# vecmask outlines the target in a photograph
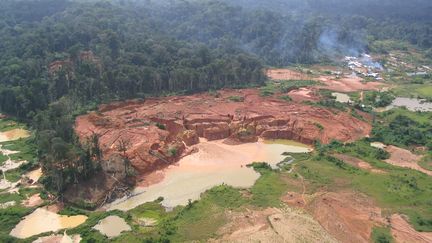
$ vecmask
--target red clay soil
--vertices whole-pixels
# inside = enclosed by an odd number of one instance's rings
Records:
[[[403,216],[397,214],[393,214],[390,219],[391,231],[394,238],[396,242],[401,243],[428,243],[432,242],[432,232],[419,232],[414,229],[403,217]]]
[[[188,96],[179,96],[147,99],[146,101],[131,101],[100,106],[100,110],[76,118],[75,130],[84,144],[91,134],[98,134],[101,149],[105,159],[116,153],[125,153],[135,168],[142,173],[153,171],[176,161],[187,153],[190,146],[199,142],[198,136],[209,140],[228,139],[235,142],[255,142],[258,138],[273,139],[290,139],[305,143],[311,144],[316,140],[327,143],[334,139],[345,142],[357,140],[368,135],[371,130],[371,125],[367,122],[354,118],[347,112],[343,112],[296,103],[289,103],[276,97],[261,97],[257,89],[245,89],[241,90],[222,90],[216,96],[205,93]],[[236,96],[243,98],[242,102],[230,101],[230,97]]]
[[[361,194],[350,192],[329,192],[318,196],[311,201],[306,207],[306,208],[321,225],[333,236],[340,242],[348,242],[352,243],[357,242],[371,242],[371,235],[374,225],[383,225],[386,223],[384,219],[381,215],[381,209],[375,206],[372,200]]]
[[[432,232],[418,232],[409,224],[405,216],[396,214],[386,217],[382,216],[382,210],[370,198],[363,194],[350,191],[343,191],[341,192],[321,192],[310,195],[305,195],[293,192],[290,192],[281,198],[282,201],[290,206],[295,207],[302,208],[308,211],[323,227],[328,232],[340,242],[346,243],[365,242],[371,242],[371,234],[374,226],[383,227],[389,227],[396,243],[410,243],[414,242],[423,243],[432,242]]]

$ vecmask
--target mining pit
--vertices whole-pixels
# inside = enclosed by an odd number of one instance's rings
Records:
[[[307,144],[312,144],[316,141],[323,143],[328,143],[333,140],[349,142],[368,136],[371,130],[370,119],[366,114],[362,114],[364,119],[357,119],[348,112],[308,105],[298,102],[287,102],[278,98],[282,94],[275,94],[269,97],[261,97],[258,89],[241,89],[237,90],[222,90],[215,93],[202,93],[193,95],[152,98],[114,103],[100,106],[97,111],[76,118],[75,130],[82,143],[88,142],[92,137],[97,136],[104,161],[112,161],[111,166],[122,160],[112,158],[119,155],[128,159],[137,173],[136,182],[140,181],[152,172],[165,168],[177,162],[182,158],[197,151],[194,145],[200,143],[200,138],[210,141],[221,140],[226,144],[232,145],[256,142],[260,139],[288,139]],[[94,203],[99,203],[105,192],[88,189],[90,193],[80,193],[80,196],[89,195],[93,198],[84,198]],[[79,194],[70,191],[66,193],[66,199],[75,197]],[[108,191],[114,183],[105,183]],[[117,174],[124,174],[118,164]],[[103,180],[112,181],[111,177],[107,177]],[[123,179],[116,176],[116,180]]]

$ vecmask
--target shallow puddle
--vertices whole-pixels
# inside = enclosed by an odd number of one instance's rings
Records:
[[[432,111],[432,103],[430,102],[424,102],[423,100],[411,98],[397,97],[392,103],[390,106],[386,107],[385,111],[386,110],[389,110],[396,107],[406,107],[408,110],[413,111],[420,111],[425,112]]]
[[[83,215],[71,216],[67,216],[61,215],[51,212],[44,208],[37,208],[34,212],[27,216],[19,223],[15,227],[10,233],[11,236],[22,239],[26,238],[46,232],[55,231],[67,228],[73,228],[85,222],[88,217]]]
[[[154,174],[163,173],[164,178],[161,182],[145,187],[139,187],[134,190],[132,197],[125,199],[120,199],[105,207],[110,210],[117,209],[127,211],[144,203],[153,201],[160,197],[164,198],[162,205],[169,208],[179,205],[186,205],[189,200],[196,200],[200,198],[200,194],[213,187],[218,185],[225,184],[240,188],[248,188],[252,186],[259,177],[259,174],[252,169],[245,166],[254,162],[266,162],[273,166],[282,161],[286,156],[281,155],[285,152],[300,153],[310,152],[311,148],[305,145],[281,140],[260,142],[237,145],[228,145],[220,141],[205,142],[195,145],[200,151],[185,157],[176,164],[169,167],[162,172],[154,172]]]
[[[122,232],[131,230],[131,228],[126,222],[124,219],[118,216],[109,216],[99,221],[99,223],[93,227],[95,229],[99,231],[103,234],[107,236],[108,238],[112,238],[120,235]]]

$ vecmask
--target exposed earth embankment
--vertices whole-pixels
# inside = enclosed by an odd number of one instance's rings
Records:
[[[100,106],[99,110],[77,118],[75,129],[83,143],[93,135],[97,133],[104,159],[108,159],[114,154],[123,154],[131,161],[132,165],[141,174],[153,171],[177,161],[183,156],[191,152],[189,146],[199,143],[199,138],[210,140],[226,139],[231,143],[256,142],[258,138],[271,139],[292,139],[303,143],[310,144],[317,140],[323,143],[327,143],[334,139],[346,142],[356,140],[370,134],[371,126],[368,122],[352,117],[349,113],[297,103],[290,103],[274,97],[261,97],[257,89],[245,89],[241,90],[224,90],[214,94],[205,93],[187,96],[179,96],[160,98],[153,98],[142,101],[131,101]]]

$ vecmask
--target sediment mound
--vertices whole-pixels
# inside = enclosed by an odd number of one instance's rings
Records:
[[[208,93],[187,96],[146,99],[146,101],[131,101],[100,106],[100,110],[77,118],[75,129],[83,143],[93,135],[99,136],[100,146],[105,160],[114,154],[122,154],[129,158],[133,166],[141,173],[150,172],[177,161],[183,156],[191,152],[188,147],[199,142],[200,137],[210,140],[228,139],[234,143],[255,142],[258,138],[273,139],[290,139],[309,144],[317,140],[323,143],[328,143],[333,139],[345,142],[357,140],[368,135],[372,126],[367,122],[352,117],[349,113],[297,103],[289,103],[274,97],[261,97],[257,89],[244,89],[242,90],[224,90],[212,95]]]

